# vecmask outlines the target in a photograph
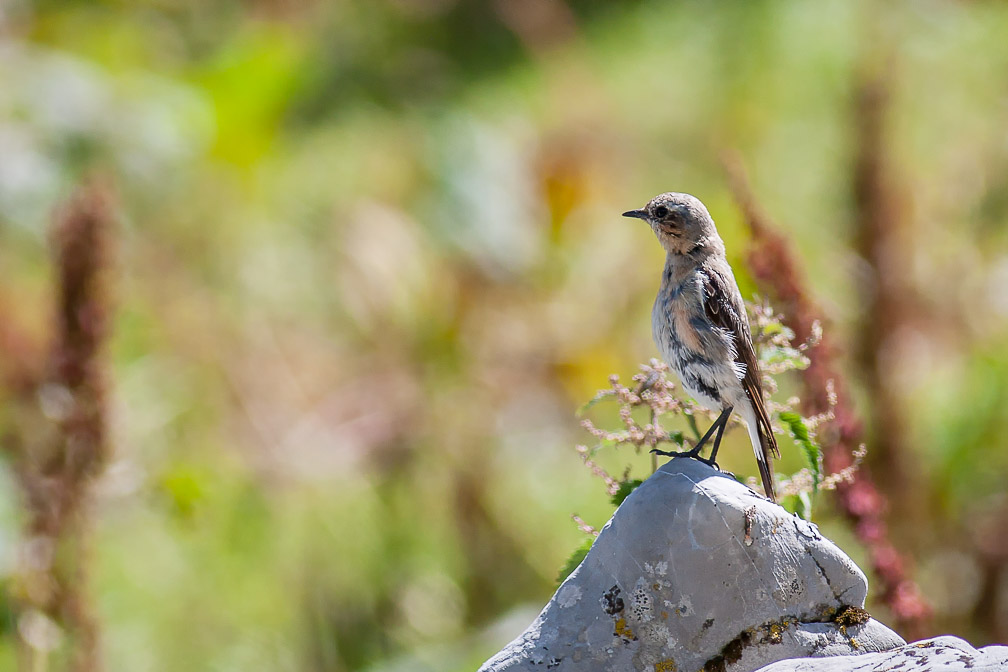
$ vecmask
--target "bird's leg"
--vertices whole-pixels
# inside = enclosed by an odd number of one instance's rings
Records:
[[[716,453],[724,427],[733,408],[729,407],[723,411],[691,450],[687,451],[663,451],[656,448],[651,450],[651,452],[662,456],[675,457],[690,457],[698,459],[709,464],[713,464],[713,455]],[[715,441],[714,453],[709,461],[700,457],[700,453],[705,443],[712,435],[716,431],[718,432]]]
[[[716,468],[719,468],[715,460],[725,428],[732,412],[733,407],[729,407],[723,410],[721,414],[715,422],[719,427],[714,440],[714,444],[709,458],[703,461]]]
[[[653,448],[650,452],[658,455],[672,457],[687,457],[698,458],[701,450],[704,444],[717,428],[717,421],[715,421],[704,435],[703,435],[692,449],[688,451],[664,451]]]

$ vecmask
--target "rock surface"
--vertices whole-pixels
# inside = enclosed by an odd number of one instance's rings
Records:
[[[891,650],[906,642],[862,610],[868,587],[864,574],[838,547],[820,535],[816,527],[792,515],[735,480],[693,459],[676,458],[667,463],[627,498],[601,532],[584,561],[564,583],[526,631],[483,665],[480,672],[532,670],[579,671],[610,670],[691,671],[705,668],[733,672],[749,671],[788,658],[852,655]]]
[[[780,661],[760,669],[759,672],[919,672],[923,670],[938,670],[950,672],[965,670],[972,672],[1003,672],[1008,669],[1008,646],[989,646],[978,650],[963,640],[953,636],[943,636],[932,639],[921,641],[888,651],[855,656],[844,656],[826,659],[800,659]]]

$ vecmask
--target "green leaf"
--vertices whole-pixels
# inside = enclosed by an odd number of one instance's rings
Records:
[[[557,578],[557,583],[560,584],[577,568],[586,556],[594,541],[595,537],[589,535],[582,543],[569,557],[559,572]]]
[[[613,395],[609,394],[599,394],[594,397],[579,407],[576,411],[576,417],[581,417],[588,410],[598,403],[605,400],[612,398]]]
[[[211,488],[212,477],[194,468],[183,466],[178,466],[162,476],[159,483],[161,492],[165,494],[173,506],[174,513],[183,518],[189,518],[195,513],[199,505],[203,502]]]
[[[809,431],[802,416],[795,412],[785,411],[779,414],[780,419],[787,425],[794,441],[802,449],[813,476],[814,490],[817,491],[821,478],[821,451],[819,446],[811,439]]]
[[[806,491],[795,495],[787,495],[781,499],[780,504],[788,512],[793,513],[806,520],[811,520],[812,508],[812,504],[810,496]]]
[[[779,322],[770,322],[762,329],[763,333],[770,336],[784,332],[790,332],[792,331]],[[793,338],[793,333],[787,338]]]
[[[761,362],[767,364],[789,363],[794,369],[803,370],[809,366],[810,361],[802,352],[795,348],[791,347],[768,346],[763,349],[760,358]]]
[[[684,436],[683,432],[679,431],[669,432],[668,435],[669,441],[679,446],[679,447],[683,447],[684,443]]]
[[[619,506],[634,489],[635,489],[644,482],[640,479],[631,479],[620,482],[618,491],[611,496],[611,501],[614,506]]]
[[[796,514],[797,510],[800,505],[797,495],[787,495],[780,498],[779,501],[780,506],[790,513]]]
[[[688,424],[691,430],[694,434],[697,441],[701,438],[701,434],[695,418],[693,414],[686,412],[685,415]]]
[[[800,505],[797,512],[799,516],[806,520],[811,521],[812,515],[812,502],[810,493],[806,492],[801,492],[797,495]]]

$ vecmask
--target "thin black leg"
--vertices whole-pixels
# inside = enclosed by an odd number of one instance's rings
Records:
[[[656,448],[649,451],[658,455],[673,457],[691,457],[705,462],[709,464],[713,464],[713,459],[716,454],[724,428],[732,411],[732,407],[724,409],[707,431],[690,451],[663,451]],[[710,460],[705,460],[699,456],[704,445],[708,441],[715,431],[717,431],[714,448]]]
[[[734,407],[728,407],[721,414],[715,424],[719,424],[718,432],[715,437],[714,444],[708,462],[711,466],[717,467],[716,461],[716,455],[719,449],[720,443],[729,418]]]

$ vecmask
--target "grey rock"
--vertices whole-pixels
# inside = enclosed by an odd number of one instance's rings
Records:
[[[974,672],[1003,672],[1008,669],[1008,646],[990,646],[977,650],[964,640],[950,636],[942,636],[906,645],[889,651],[853,656],[841,656],[828,659],[797,659],[780,661],[761,668],[759,672],[884,672],[895,671],[918,672],[933,670],[955,672],[960,670]]]
[[[753,670],[782,659],[870,653],[890,650],[905,644],[903,639],[862,610],[868,585],[863,572],[837,547],[821,535],[815,525],[799,519],[732,478],[692,459],[676,458],[667,463],[625,500],[599,535],[584,561],[566,580],[527,630],[481,667],[481,672],[532,670],[579,671],[609,670],[696,671],[707,665],[730,672]]]

